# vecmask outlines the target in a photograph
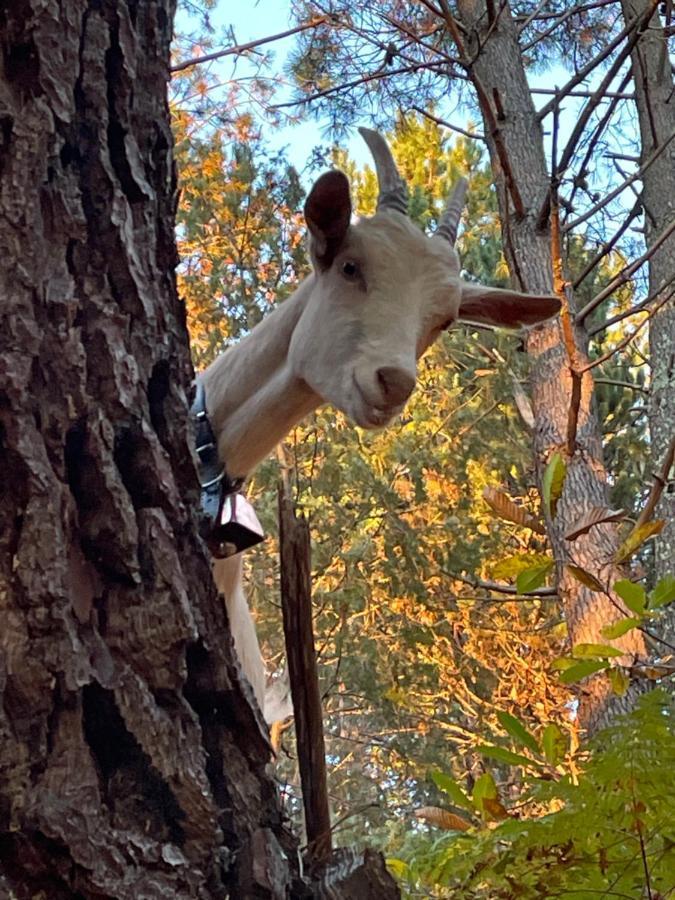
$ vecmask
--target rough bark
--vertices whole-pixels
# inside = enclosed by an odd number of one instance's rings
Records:
[[[632,69],[641,140],[641,160],[646,159],[675,132],[675,85],[668,52],[668,40],[657,10],[632,51]],[[649,402],[649,420],[654,469],[659,468],[675,431],[675,303],[672,299],[655,314],[650,326],[650,352],[651,378]],[[675,219],[675,143],[671,143],[645,172],[642,180],[647,247],[651,246],[661,231]],[[657,538],[655,563],[657,578],[675,572],[675,485],[672,481],[662,495],[656,510],[656,517],[666,520],[665,528]],[[675,279],[675,234],[654,253],[649,264],[649,292],[656,294]],[[621,0],[625,21],[643,14],[647,8],[647,0]],[[669,633],[675,638],[675,617],[671,617]]]
[[[173,2],[16,0],[0,10],[0,292],[0,797],[0,881],[2,897],[158,898],[287,897],[296,857],[294,840],[285,828],[274,785],[266,773],[270,747],[246,685],[240,684],[222,603],[215,593],[195,520],[197,489],[187,412],[191,377],[184,309],[175,292],[173,223],[176,194],[166,94]]]
[[[619,598],[592,592],[570,576],[564,564],[571,561],[599,577],[607,585],[624,576],[611,562],[619,540],[614,524],[601,525],[571,543],[563,537],[591,506],[608,506],[608,489],[591,375],[587,373],[582,379],[576,445],[571,457],[567,451],[568,418],[572,394],[572,379],[561,319],[528,331],[525,345],[531,362],[531,386],[534,415],[534,449],[539,478],[552,454],[557,451],[567,457],[567,474],[563,494],[553,518],[546,512],[546,525],[557,564],[558,591],[562,599],[571,643],[604,643],[600,628],[622,616]],[[538,220],[550,186],[541,131],[527,83],[515,26],[508,4],[501,4],[495,21],[490,25],[485,0],[457,0],[461,22],[467,30],[467,53],[474,60],[468,72],[478,90],[498,196],[506,257],[514,281],[530,292],[552,292],[553,280],[550,227],[542,228]],[[610,721],[615,712],[630,708],[640,685],[633,685],[623,697],[613,696],[606,676],[601,674],[585,681],[580,691],[579,721],[591,732]],[[645,645],[639,632],[632,632],[616,643],[627,651],[623,661],[645,656]],[[582,330],[569,325],[578,364],[585,362],[587,339]]]

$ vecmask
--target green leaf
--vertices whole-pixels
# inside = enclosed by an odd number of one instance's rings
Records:
[[[546,564],[551,558],[543,554],[535,553],[524,553],[510,556],[502,559],[493,565],[491,571],[492,577],[497,580],[513,580],[522,572],[533,567]]]
[[[557,503],[562,493],[567,469],[565,461],[559,452],[555,452],[551,457],[544,473],[542,481],[542,490],[544,503],[551,516],[555,516]]]
[[[630,684],[630,680],[627,674],[621,668],[615,667],[609,670],[607,674],[614,693],[619,696],[623,696],[626,692]]]
[[[554,560],[549,560],[544,564],[538,565],[527,569],[521,572],[516,579],[516,586],[518,594],[523,594],[535,590],[544,584],[547,576],[554,564]]]
[[[623,579],[618,581],[613,585],[613,589],[621,598],[629,609],[633,612],[640,614],[644,613],[646,606],[646,593],[642,586],[627,579]]]
[[[650,602],[649,604],[651,608],[659,608],[675,601],[675,576],[669,575],[665,575],[656,585],[650,595]]]
[[[484,756],[509,765],[524,766],[530,768],[536,765],[533,761],[526,757],[500,746],[483,744],[476,748],[477,752]]]
[[[554,723],[550,723],[544,730],[542,736],[542,746],[545,758],[548,763],[555,766],[564,758],[566,747],[566,739],[560,728]]]
[[[592,643],[579,643],[574,646],[572,652],[574,658],[583,660],[590,659],[601,659],[620,656],[624,655],[624,651],[618,648],[608,645]]]
[[[407,863],[399,858],[393,857],[388,857],[386,860],[386,865],[397,880],[410,881],[410,869]]]
[[[483,801],[485,798],[494,799],[498,798],[497,788],[493,776],[489,773],[484,773],[475,781],[472,797],[475,807],[481,811],[483,808]]]
[[[628,535],[618,549],[614,558],[615,562],[620,563],[625,561],[631,557],[642,545],[647,540],[652,536],[659,533],[663,528],[665,524],[665,520],[653,520],[633,529]]]
[[[632,629],[641,624],[642,619],[633,617],[627,617],[616,622],[601,629],[602,636],[611,640],[616,639],[622,636]]]
[[[518,743],[527,748],[536,754],[541,752],[539,745],[536,739],[525,727],[519,719],[507,712],[503,711],[497,711],[497,717],[504,730]]]
[[[551,667],[554,671],[564,671],[568,669],[577,664],[578,660],[568,657],[560,657],[553,660]]]
[[[438,788],[448,795],[454,805],[473,811],[473,805],[470,799],[455,780],[450,776],[442,772],[439,771],[431,773],[431,777]]]
[[[594,576],[581,567],[571,564],[566,564],[567,571],[579,582],[594,592],[603,592],[604,588],[601,582]]]
[[[560,674],[560,681],[565,684],[571,684],[579,681],[601,670],[609,668],[609,663],[599,660],[584,660],[569,668]]]

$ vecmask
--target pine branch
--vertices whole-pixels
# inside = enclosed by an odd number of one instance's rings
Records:
[[[169,68],[172,74],[200,64],[216,60],[231,55],[239,55],[263,45],[277,41],[315,27],[326,22],[329,17],[323,16],[282,32],[266,37],[230,47],[223,50],[185,60]]]

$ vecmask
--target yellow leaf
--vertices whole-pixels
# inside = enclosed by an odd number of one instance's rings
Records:
[[[663,528],[665,524],[665,520],[653,520],[633,529],[628,535],[618,549],[615,555],[615,562],[619,563],[624,562],[632,556],[642,545],[648,538],[659,533]]]

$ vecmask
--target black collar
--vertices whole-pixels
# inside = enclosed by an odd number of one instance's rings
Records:
[[[213,522],[217,519],[223,497],[233,494],[240,490],[244,482],[244,478],[231,479],[228,475],[224,465],[219,458],[216,438],[207,413],[205,390],[202,380],[197,377],[195,387],[195,396],[191,409],[191,414],[195,423],[195,448],[199,461],[199,479],[202,490],[201,497],[202,512]]]

